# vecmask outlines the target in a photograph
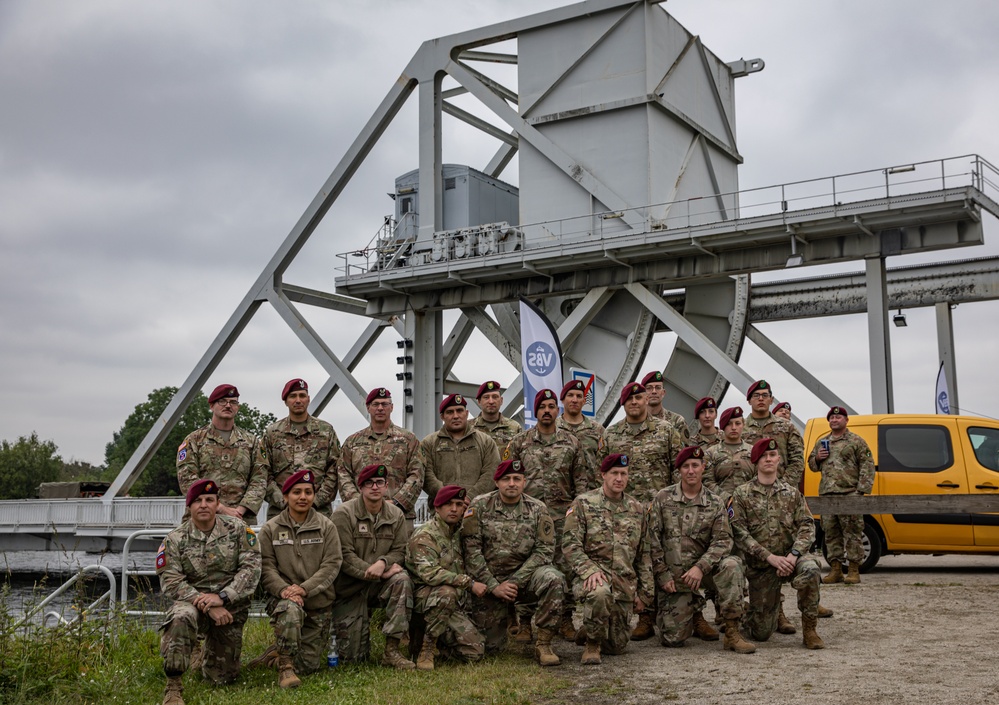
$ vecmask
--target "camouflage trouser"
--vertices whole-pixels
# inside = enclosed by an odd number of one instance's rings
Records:
[[[385,609],[385,619],[381,631],[388,637],[403,638],[409,633],[409,624],[414,602],[412,581],[408,573],[402,571],[385,580],[373,581],[358,592],[346,598],[337,598],[332,607],[332,619],[337,638],[338,652],[342,662],[365,661],[370,656],[370,610],[381,607]]]
[[[766,641],[776,629],[779,608],[782,601],[781,585],[788,580],[797,593],[798,608],[803,616],[816,617],[819,599],[820,568],[817,559],[807,554],[798,559],[793,574],[785,578],[778,577],[775,569],[769,566],[758,568],[746,567],[745,571],[749,586],[750,610],[745,621],[750,637],[757,641]]]
[[[571,585],[574,573],[564,557],[562,551],[562,538],[565,520],[564,511],[556,513],[558,517],[552,516],[555,530],[555,553],[553,561],[554,567],[562,574],[565,587]],[[538,606],[536,602],[518,599],[516,606],[519,624],[530,624],[533,618],[538,627],[542,626],[535,616]],[[562,607],[563,612],[571,613],[576,605],[572,591],[566,587],[563,592]],[[558,621],[552,628],[558,628]]]
[[[272,598],[267,605],[266,610],[270,617],[270,622],[275,634],[275,642],[279,651],[293,658],[296,671],[300,673],[312,673],[325,665],[325,657],[331,629],[331,616],[328,608],[320,610],[307,610],[290,600]]]
[[[705,604],[705,599],[699,591],[691,591],[683,585],[679,585],[679,590],[671,594],[659,588],[657,592],[657,624],[659,628],[661,643],[666,646],[679,646],[693,634],[693,614],[702,610]],[[702,588],[718,595],[720,611],[723,618],[739,620],[743,614],[743,595],[744,573],[741,561],[735,556],[724,557],[715,570],[703,577]]]
[[[166,615],[166,621],[159,627],[162,633],[160,651],[164,661],[164,670],[168,676],[180,675],[188,671],[192,651],[197,643],[199,635],[204,635],[205,639],[202,673],[207,680],[217,685],[233,682],[239,676],[243,626],[249,613],[248,606],[232,613],[233,623],[217,627],[212,619],[187,602],[174,602]]]
[[[829,561],[837,560],[843,562],[844,558],[851,563],[862,564],[864,559],[864,552],[862,542],[864,524],[862,515],[822,515],[821,521],[827,553],[827,557]]]
[[[470,662],[479,660],[484,655],[484,638],[466,614],[458,590],[450,586],[431,586],[423,585],[415,591],[414,610],[424,616],[426,627],[425,632],[427,636],[439,641],[443,638],[444,645],[450,648],[461,659]]]
[[[522,601],[536,606],[534,621],[538,628],[557,630],[561,618],[565,587],[565,582],[562,573],[552,565],[545,565],[534,571],[526,587],[519,590],[515,604],[519,607]],[[488,594],[482,598],[472,596],[469,616],[473,623],[485,635],[485,649],[490,652],[503,649],[507,640],[507,630],[512,604]]]
[[[632,633],[630,622],[633,611],[633,602],[615,600],[610,583],[605,583],[590,591],[584,591],[582,581],[576,580],[575,590],[577,602],[582,608],[584,629],[588,640],[600,642],[602,652],[610,654],[622,654],[626,649]]]

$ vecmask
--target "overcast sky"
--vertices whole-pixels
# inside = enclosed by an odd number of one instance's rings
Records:
[[[36,432],[56,442],[64,456],[101,464],[106,442],[153,388],[182,383],[423,40],[566,4],[549,0],[266,2],[5,0],[0,6],[0,439]],[[762,57],[766,69],[737,81],[737,126],[743,188],[973,153],[998,162],[999,2],[966,0],[958,4],[913,0],[811,2],[672,0],[663,6],[725,61]],[[415,106],[410,105],[364,164],[285,280],[332,291],[338,253],[367,244],[392,206],[386,195],[397,175],[416,167]],[[244,402],[283,416],[279,390],[287,379],[302,375],[317,389],[325,378],[320,367],[271,310],[264,306],[205,389],[224,381],[239,385]],[[860,411],[871,411],[866,320],[862,315],[764,326],[760,327]],[[999,377],[989,371],[999,349],[996,303],[962,305],[954,311],[962,408],[996,417]],[[938,359],[932,308],[908,312],[909,327],[892,330],[897,410],[930,413]],[[742,364],[752,376],[766,376],[802,417],[824,414],[825,407],[747,341]],[[469,382],[494,377],[509,383],[514,373],[478,338],[458,370]],[[305,310],[337,354],[344,354],[365,321]],[[484,167],[496,144],[458,131],[444,159]],[[356,374],[365,388],[395,380],[384,371],[396,338],[388,334]],[[364,423],[351,405],[339,397],[324,413],[344,438]],[[986,215],[986,246],[933,255],[926,260],[997,255],[997,221]],[[663,334],[646,366],[663,368],[674,339]]]

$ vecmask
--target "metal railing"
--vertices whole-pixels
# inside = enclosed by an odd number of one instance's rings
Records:
[[[56,600],[74,585],[85,575],[89,573],[100,572],[107,578],[110,584],[110,588],[80,612],[73,620],[66,620],[60,612],[51,611],[44,614],[42,624],[46,627],[50,618],[55,618],[58,623],[66,625],[83,620],[106,601],[109,610],[113,611],[116,601],[117,582],[113,572],[108,567],[101,565],[90,565],[81,569],[44,600],[30,608],[19,622],[14,626],[15,631],[27,624],[33,616]]]

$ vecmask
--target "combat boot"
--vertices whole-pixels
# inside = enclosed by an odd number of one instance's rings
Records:
[[[738,620],[734,619],[725,619],[725,626],[723,646],[724,650],[731,650],[739,654],[750,654],[756,652],[756,646],[744,638],[739,631]]]
[[[817,618],[831,618],[834,614],[833,610],[825,607],[820,603],[817,609]]]
[[[410,670],[415,668],[415,664],[401,654],[399,650],[400,642],[399,638],[393,637],[387,637],[381,665],[388,666],[401,670]]]
[[[601,662],[601,650],[600,643],[596,641],[587,640],[581,659],[581,665],[599,665]]]
[[[416,669],[428,671],[434,669],[434,658],[437,653],[436,639],[426,633],[416,664]]]
[[[571,642],[576,639],[577,631],[574,626],[572,610],[568,610],[563,613],[559,627],[559,635],[566,641]]]
[[[803,644],[807,649],[821,649],[825,648],[824,643],[817,633],[816,628],[817,621],[816,617],[807,617],[802,614]]]
[[[514,641],[521,644],[530,644],[533,639],[533,633],[531,623],[529,620],[521,623],[519,629],[514,637]]]
[[[777,625],[777,631],[782,634],[795,634],[797,630],[795,627],[786,616],[784,612],[783,603],[780,604]]]
[[[292,657],[283,654],[279,654],[278,663],[278,681],[279,687],[283,689],[296,688],[302,684],[294,669]]]
[[[560,658],[552,651],[551,644],[555,633],[552,629],[539,628],[537,635],[537,641],[535,647],[535,655],[541,667],[556,666],[560,664]]]
[[[831,560],[829,561],[831,569],[829,573],[822,579],[822,584],[832,584],[839,583],[844,581],[844,576],[842,570],[842,563],[838,560]]]
[[[859,569],[859,562],[849,562],[848,572],[843,581],[846,584],[858,584],[861,582],[860,578]]]
[[[702,611],[698,611],[694,614],[693,621],[693,634],[702,640],[709,641],[715,641],[719,639],[719,632],[710,625],[704,617]]]
[[[252,668],[262,666],[268,668],[277,668],[279,656],[276,644],[270,644],[260,656],[250,661],[247,667]]]
[[[648,639],[654,636],[654,617],[651,611],[640,612],[638,622],[630,638],[631,640],[640,641]]]
[[[183,695],[183,685],[181,676],[168,676],[163,698],[162,705],[184,705]]]

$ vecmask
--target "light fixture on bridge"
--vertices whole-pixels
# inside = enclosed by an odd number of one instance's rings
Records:
[[[893,322],[896,327],[907,327],[906,315],[901,312],[900,308],[897,313],[893,317]]]
[[[791,226],[787,226],[787,231],[791,237],[791,253],[786,262],[785,267],[788,268],[796,267],[802,265],[804,261],[803,255],[797,252],[796,248],[797,240],[796,236]]]

